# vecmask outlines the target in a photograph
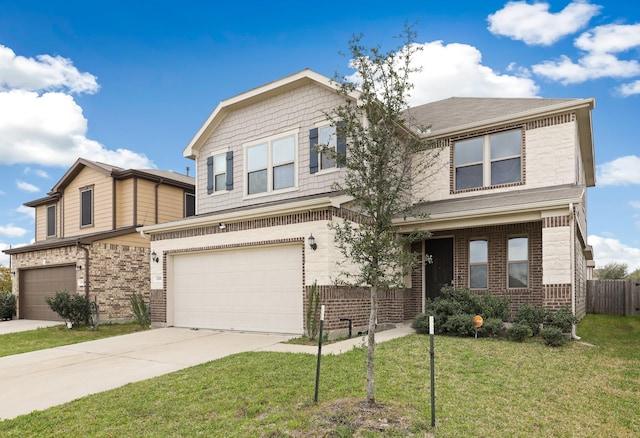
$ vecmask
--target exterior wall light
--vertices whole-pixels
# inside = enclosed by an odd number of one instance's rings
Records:
[[[224,230],[226,229],[226,225],[225,224],[221,222],[220,224],[219,222],[219,228],[220,230]]]
[[[316,244],[315,239],[312,233],[308,238],[308,242],[311,249],[315,251],[317,248],[317,242]]]
[[[76,271],[80,271],[82,270],[82,266],[80,265],[76,265]]]
[[[159,261],[159,258],[156,252],[154,250],[151,254],[151,260],[156,263],[160,262]]]

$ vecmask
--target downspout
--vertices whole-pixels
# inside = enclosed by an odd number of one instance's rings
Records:
[[[575,266],[575,214],[573,201],[569,205],[570,213],[569,211],[570,223],[570,265],[571,287],[571,310],[575,318],[576,312],[576,279],[575,275],[576,271]],[[582,339],[576,334],[576,324],[572,324],[571,335],[572,339],[578,340]]]
[[[85,296],[88,300],[89,298],[89,249],[85,246],[78,240],[76,243],[77,248],[82,249],[85,253]]]

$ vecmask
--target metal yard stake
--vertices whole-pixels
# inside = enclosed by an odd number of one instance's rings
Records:
[[[317,403],[318,399],[319,384],[320,374],[321,356],[323,336],[324,314],[325,310],[325,306],[322,304],[321,309],[318,345],[317,367],[316,372],[315,392],[314,397],[314,403]]]
[[[431,390],[431,428],[435,427],[435,365],[434,342],[434,317],[429,315],[429,322],[430,344],[430,360]]]

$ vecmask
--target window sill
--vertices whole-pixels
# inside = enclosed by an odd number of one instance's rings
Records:
[[[257,199],[283,194],[299,191],[299,187],[295,186],[297,187],[292,187],[284,189],[276,190],[248,195],[244,195],[243,200],[250,200]]]

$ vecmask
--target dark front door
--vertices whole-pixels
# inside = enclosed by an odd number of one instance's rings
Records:
[[[432,257],[432,263],[425,264],[425,273],[426,297],[432,299],[438,297],[443,286],[447,284],[452,284],[453,280],[453,238],[439,238],[437,239],[429,239],[425,241],[425,249],[426,255]]]

